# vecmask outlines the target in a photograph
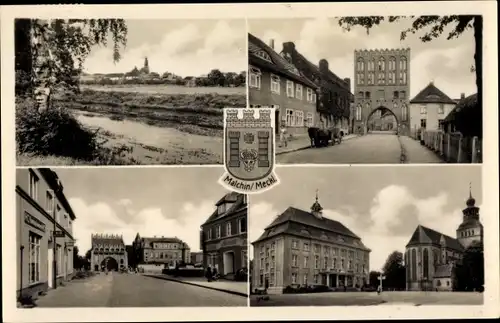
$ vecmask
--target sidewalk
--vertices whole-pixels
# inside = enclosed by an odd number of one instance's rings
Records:
[[[422,163],[444,163],[446,162],[435,153],[435,152],[420,144],[420,142],[412,138],[405,136],[400,136],[399,138],[401,143],[403,147],[405,158],[405,163],[411,163],[415,164]]]
[[[308,135],[306,134],[304,135],[300,135],[288,140],[286,147],[280,147],[281,143],[277,138],[276,145],[276,155],[279,155],[285,153],[307,149],[311,147],[311,141]],[[353,134],[348,134],[343,137],[341,141],[345,141],[356,137],[359,135]]]
[[[227,280],[223,280],[208,282],[206,278],[198,277],[175,277],[167,275],[159,274],[143,274],[144,276],[172,281],[201,287],[224,292],[241,296],[248,297],[248,282],[239,282]]]

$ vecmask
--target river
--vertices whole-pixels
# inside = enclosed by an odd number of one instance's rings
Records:
[[[109,140],[108,145],[126,144],[133,147],[132,157],[144,164],[218,164],[222,163],[223,138],[198,135],[183,132],[173,128],[155,126],[136,121],[126,119],[122,121],[112,120],[105,116],[98,114],[83,113],[79,111],[73,111],[79,122],[88,127],[93,129],[100,128],[114,135],[105,137]]]

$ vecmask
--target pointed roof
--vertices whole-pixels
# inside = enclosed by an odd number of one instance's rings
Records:
[[[414,245],[427,244],[441,245],[442,241],[441,240],[443,237],[446,247],[459,251],[463,251],[464,249],[463,247],[457,239],[451,237],[434,230],[421,225],[418,225],[406,247]]]
[[[322,212],[323,209],[318,200],[318,189],[316,192],[316,196],[315,201],[311,207],[311,211],[314,212],[318,212],[318,213]]]
[[[433,82],[430,82],[428,86],[418,93],[409,103],[434,103],[453,104],[457,103],[449,97],[435,86]]]
[[[256,65],[258,67],[266,68],[275,73],[280,74],[290,79],[309,87],[316,90],[318,87],[314,82],[303,76],[294,65],[290,63],[273,49],[262,41],[262,40],[253,35],[248,32],[248,49],[249,61],[252,65]],[[269,56],[270,60],[264,59],[259,55],[262,51]]]

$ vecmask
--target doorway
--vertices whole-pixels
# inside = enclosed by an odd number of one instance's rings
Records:
[[[47,264],[48,272],[47,270],[48,276],[48,286],[49,288],[53,288],[54,287],[53,284],[53,249],[49,247],[48,249]]]
[[[275,134],[279,134],[280,128],[280,113],[279,108],[275,108]]]
[[[230,251],[231,252],[225,252],[223,255],[223,267],[224,273],[222,274],[226,275],[232,273],[234,273],[234,252]]]

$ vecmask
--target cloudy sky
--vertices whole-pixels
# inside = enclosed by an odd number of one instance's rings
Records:
[[[223,172],[222,168],[179,168],[113,168],[55,169],[63,184],[65,193],[77,217],[73,225],[74,237],[82,255],[90,248],[92,233],[122,234],[126,244],[131,244],[137,232],[142,236],[176,236],[188,243],[192,251],[199,251],[199,227],[215,209],[215,202],[228,192],[217,181]]]
[[[440,89],[452,98],[460,98],[461,93],[468,95],[477,92],[475,82],[475,74],[469,70],[474,64],[474,52],[475,44],[472,30],[469,30],[458,38],[453,40],[446,40],[447,33],[440,38],[423,44],[418,37],[423,34],[410,34],[405,41],[400,41],[400,32],[411,26],[411,21],[406,20],[391,24],[385,23],[371,29],[369,36],[364,28],[357,27],[348,32],[344,32],[338,24],[338,20],[333,18],[329,19],[320,19],[269,19],[249,20],[249,31],[257,37],[269,44],[269,39],[274,39],[276,51],[281,52],[283,42],[291,41],[295,43],[297,50],[312,62],[317,65],[320,59],[327,59],[331,70],[341,78],[349,77],[354,81],[354,50],[366,49],[397,48],[411,47],[410,90],[412,98],[432,81]]]
[[[167,71],[183,76],[195,76],[206,74],[212,69],[217,68],[224,72],[240,72],[247,69],[246,40],[246,24],[244,20],[184,20],[126,20],[128,31],[128,39],[126,48],[121,52],[122,58],[118,63],[114,64],[112,58],[112,44],[110,40],[107,47],[95,47],[85,62],[85,71],[89,73],[115,73],[128,72],[136,66],[140,69],[144,63],[144,58],[148,56],[150,71],[162,74]]]
[[[262,233],[264,228],[279,214],[291,206],[308,211],[314,202],[316,188],[319,192],[319,201],[324,209],[323,216],[339,221],[360,237],[365,245],[372,250],[370,258],[370,270],[380,270],[389,254],[396,250],[403,252],[418,223],[453,237],[456,237],[456,229],[462,220],[462,210],[469,195],[469,182],[478,207],[482,205],[481,184],[481,166],[459,166],[453,167],[417,166],[409,167],[278,167],[276,171],[281,183],[273,189],[250,198],[249,223],[250,241],[255,241]],[[253,259],[253,249],[250,253]]]

